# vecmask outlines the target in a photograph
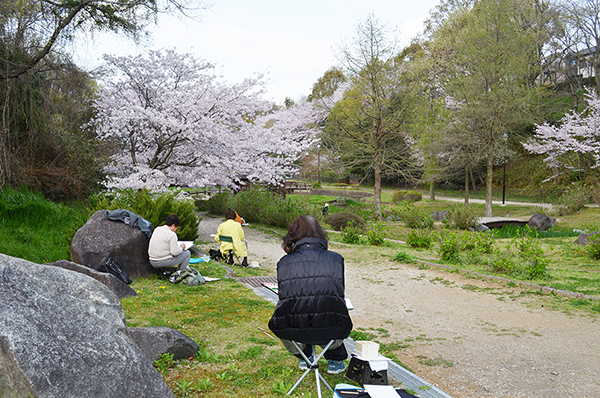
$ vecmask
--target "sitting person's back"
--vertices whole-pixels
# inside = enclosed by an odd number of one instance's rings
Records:
[[[328,373],[339,373],[345,369],[342,360],[347,358],[347,352],[342,340],[350,335],[352,323],[345,301],[344,262],[343,256],[328,250],[326,234],[313,216],[306,215],[294,220],[291,224],[282,246],[287,255],[281,258],[277,265],[277,274],[279,299],[268,327],[281,339],[285,347],[294,355],[299,356],[290,341],[302,342],[301,348],[308,357],[312,352],[312,345],[325,345],[331,340],[336,340],[324,357],[329,360]]]
[[[226,221],[220,224],[215,237],[215,241],[220,243],[220,250],[223,257],[226,258],[229,256],[229,252],[233,251],[237,257],[243,257],[242,265],[246,266],[248,265],[247,258],[248,254],[246,245],[244,242],[245,237],[243,229],[240,223],[235,221],[236,216],[236,212],[230,209],[226,210]],[[227,236],[232,238],[232,242],[221,240],[221,236]]]
[[[179,244],[176,232],[181,223],[177,215],[173,214],[166,216],[165,225],[156,228],[150,238],[148,250],[149,258],[151,265],[155,268],[169,268],[178,267],[178,269],[184,269],[188,267],[191,255],[189,251],[184,249],[186,247],[182,244]]]

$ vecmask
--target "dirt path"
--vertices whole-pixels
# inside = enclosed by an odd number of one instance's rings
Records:
[[[377,335],[381,342],[410,344],[398,355],[401,361],[415,373],[454,397],[600,397],[600,322],[591,316],[569,315],[543,307],[543,303],[528,296],[519,296],[518,291],[502,288],[497,284],[468,278],[455,274],[382,260],[374,260],[368,264],[355,264],[346,260],[346,293],[356,308],[351,313],[355,329],[361,328]],[[262,266],[275,272],[275,264],[284,253],[277,238],[249,228],[245,228],[249,246],[249,260],[259,260]],[[208,235],[215,232],[220,219],[204,218],[200,226],[202,240],[209,241]],[[332,249],[344,255],[361,248],[332,244]]]

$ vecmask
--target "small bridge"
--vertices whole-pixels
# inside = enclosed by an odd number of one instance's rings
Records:
[[[511,225],[524,226],[528,224],[528,220],[524,220],[515,218],[501,217],[482,217],[478,219],[479,223],[486,226],[491,229],[494,228],[499,228],[507,225]]]

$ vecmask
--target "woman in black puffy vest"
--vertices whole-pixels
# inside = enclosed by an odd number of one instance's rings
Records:
[[[339,254],[328,250],[327,235],[316,219],[309,214],[298,218],[291,223],[287,233],[283,238],[282,247],[287,254],[278,261],[277,270],[279,300],[269,323],[269,327],[291,353],[300,358],[300,367],[306,369],[307,365],[290,341],[295,340],[308,358],[312,353],[312,345],[326,345],[331,339],[336,340],[324,356],[328,361],[328,373],[334,374],[343,372],[346,368],[343,362],[348,355],[342,340],[348,337],[352,328],[352,322],[349,315],[344,296],[344,258]]]

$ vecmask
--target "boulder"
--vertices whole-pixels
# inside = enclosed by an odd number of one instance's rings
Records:
[[[480,232],[489,232],[490,230],[490,228],[484,224],[478,222],[473,226],[473,230]]]
[[[156,361],[163,353],[173,354],[173,360],[183,359],[195,356],[199,349],[199,345],[186,335],[176,330],[165,327],[141,327],[133,328],[129,327],[128,331],[130,335],[150,361]]]
[[[442,221],[448,216],[449,212],[448,210],[444,210],[440,212],[434,211],[431,215],[431,216],[434,220],[435,221]]]
[[[4,397],[53,397],[70,398],[89,397],[174,398],[164,380],[127,332],[125,316],[118,297],[103,284],[86,275],[54,266],[36,264],[20,259],[0,254],[0,363],[0,395]]]
[[[552,228],[552,222],[550,218],[546,215],[539,213],[537,213],[532,216],[531,217],[528,222],[528,226],[533,230],[534,228],[540,230],[538,231],[543,231],[548,230],[551,226]]]
[[[45,264],[47,265],[60,267],[66,269],[84,274],[93,278],[104,284],[120,298],[132,297],[137,295],[136,291],[124,283],[112,274],[104,272],[100,272],[85,266],[66,260],[59,260],[54,262]]]
[[[99,210],[90,217],[84,226],[77,231],[71,242],[71,261],[96,269],[110,257],[118,262],[131,279],[150,276],[159,273],[150,264],[147,251],[149,242],[149,238],[140,229],[131,227],[121,221],[111,221],[105,218],[106,210]]]
[[[589,245],[589,237],[599,233],[600,232],[592,231],[582,231],[579,235],[574,244],[585,246]]]

